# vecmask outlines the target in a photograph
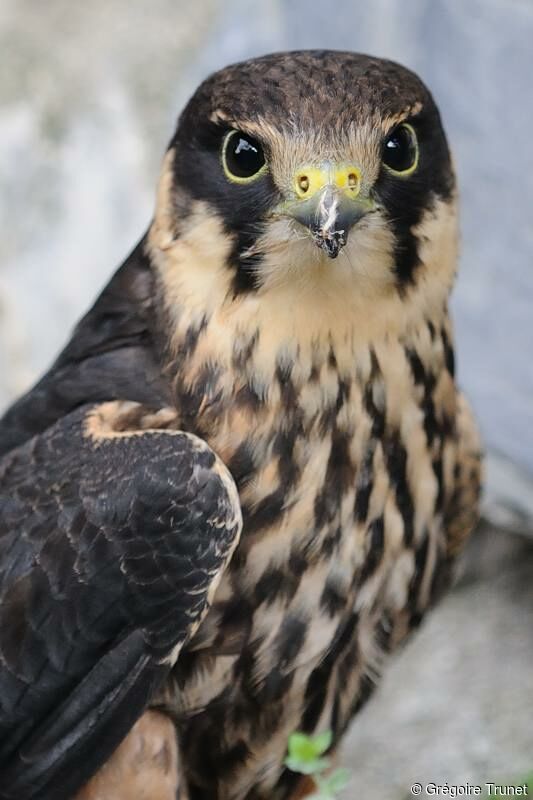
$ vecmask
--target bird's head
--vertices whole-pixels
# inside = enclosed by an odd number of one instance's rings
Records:
[[[211,76],[198,89],[181,116],[164,165],[151,237],[153,250],[173,255],[174,261],[205,272],[209,263],[234,299],[244,293],[260,293],[290,285],[303,288],[317,282],[327,295],[336,286],[341,294],[371,297],[405,294],[418,285],[440,287],[441,300],[448,293],[456,265],[456,237],[454,177],[448,147],[436,105],[424,84],[410,71],[394,63],[367,56],[331,51],[305,51],[266,56],[231,66]]]

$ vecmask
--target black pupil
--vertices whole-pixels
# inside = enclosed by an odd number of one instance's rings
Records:
[[[237,177],[243,178],[252,177],[261,169],[265,162],[263,151],[259,143],[251,137],[237,132],[231,135],[227,143],[226,152],[226,164],[230,173]]]
[[[385,142],[383,154],[383,160],[386,165],[395,171],[402,172],[407,170],[413,166],[416,156],[416,146],[411,131],[406,127],[402,125],[395,129]]]

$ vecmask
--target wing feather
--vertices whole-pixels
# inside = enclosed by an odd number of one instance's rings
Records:
[[[203,441],[179,431],[142,429],[143,406],[115,402],[77,410],[0,460],[0,798],[68,798],[86,781],[114,750],[142,712],[182,646],[203,619],[213,593],[238,541],[242,524],[237,492],[228,471]]]

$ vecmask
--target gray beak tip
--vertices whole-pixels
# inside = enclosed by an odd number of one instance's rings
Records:
[[[337,258],[341,249],[346,244],[347,238],[344,231],[334,231],[328,234],[324,234],[322,231],[316,230],[313,233],[316,245],[325,252],[328,257],[332,259]]]
[[[316,193],[307,199],[294,202],[284,212],[303,225],[310,231],[316,245],[322,249],[329,258],[333,259],[337,257],[341,249],[346,245],[349,231],[369,210],[369,201],[350,197],[328,184],[324,189]]]

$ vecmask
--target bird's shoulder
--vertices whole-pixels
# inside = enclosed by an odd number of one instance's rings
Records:
[[[167,383],[164,379],[158,354],[162,351],[153,312],[154,298],[154,278],[142,240],[113,276],[90,309],[76,326],[70,339],[55,361],[39,381],[9,408],[0,420],[0,456],[45,430],[62,417],[85,403],[100,402],[125,398],[155,407],[168,403],[170,395]]]

